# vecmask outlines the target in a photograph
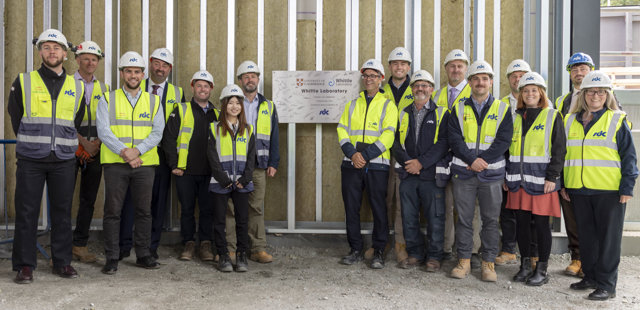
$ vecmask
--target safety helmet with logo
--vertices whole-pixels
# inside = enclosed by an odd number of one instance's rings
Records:
[[[146,66],[145,62],[141,55],[139,53],[132,51],[128,51],[123,54],[120,59],[118,64],[118,68],[121,70],[126,67],[138,67],[143,69],[143,71],[145,70]]]
[[[96,42],[92,41],[85,41],[71,49],[76,55],[85,54],[93,54],[97,56],[99,60],[100,59],[104,57],[104,54]]]
[[[467,79],[469,80],[472,76],[479,74],[488,74],[492,79],[494,74],[492,68],[489,64],[489,63],[483,60],[478,60],[471,64],[471,65],[468,71]]]
[[[257,64],[252,61],[248,60],[247,60],[243,62],[238,66],[236,75],[239,79],[243,74],[248,73],[254,73],[260,76],[260,70],[257,65]]]
[[[61,45],[65,51],[68,48],[73,46],[59,30],[55,29],[47,29],[41,33],[38,37],[33,39],[32,43],[39,49],[44,42],[55,42]]]
[[[193,86],[195,81],[200,80],[202,80],[208,82],[212,88],[214,85],[214,81],[213,77],[209,72],[205,70],[201,70],[194,73],[191,80],[190,84]]]
[[[397,47],[391,51],[388,57],[388,62],[394,61],[396,60],[405,61],[411,64],[412,61],[411,56],[409,52],[406,48],[402,47]]]
[[[220,101],[224,100],[226,98],[231,97],[235,97],[233,96],[239,97],[243,100],[244,98],[244,94],[242,90],[238,85],[234,84],[230,84],[226,86],[225,86],[222,91],[220,97]]]
[[[544,79],[541,75],[536,72],[529,72],[525,74],[524,74],[519,81],[518,88],[518,90],[520,90],[526,86],[529,85],[537,85],[543,87],[546,92],[547,87],[546,83]]]
[[[172,53],[166,48],[159,48],[155,50],[154,50],[150,57],[150,60],[154,58],[165,62],[172,66],[173,65],[173,61],[174,59]]]
[[[413,86],[413,84],[417,81],[425,81],[430,82],[432,86],[436,84],[435,83],[434,79],[430,73],[428,71],[424,70],[419,70],[415,72],[414,73],[411,78],[410,85]]]
[[[383,79],[385,74],[384,69],[381,62],[379,60],[375,59],[370,59],[366,61],[365,62],[361,68],[360,71],[362,73],[367,69],[372,69],[378,71],[381,75]]]
[[[592,88],[596,87],[612,89],[612,82],[608,75],[603,72],[599,70],[595,70],[588,73],[582,80],[581,89]]]
[[[566,67],[566,71],[571,71],[571,69],[574,65],[581,64],[586,64],[593,70],[595,67],[594,63],[590,55],[589,55],[585,53],[580,52],[573,54],[570,58]]]
[[[515,60],[514,60],[508,65],[506,73],[506,74],[508,78],[510,74],[514,72],[531,72],[531,70],[530,66],[527,62],[522,59],[517,59]]]
[[[460,60],[465,61],[468,66],[470,62],[468,57],[466,53],[463,51],[459,49],[454,49],[448,53],[445,58],[444,62],[444,66],[445,66],[450,62],[454,60]]]

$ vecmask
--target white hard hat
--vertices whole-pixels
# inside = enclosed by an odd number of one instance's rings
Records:
[[[248,60],[247,60],[243,62],[238,66],[236,75],[238,79],[242,74],[249,73],[256,73],[259,77],[260,73],[260,69],[259,69],[257,64],[252,61]]]
[[[478,60],[471,64],[471,65],[468,71],[467,78],[468,79],[469,79],[473,76],[479,74],[488,74],[492,79],[494,74],[492,68],[489,63],[483,60]]]
[[[362,73],[367,69],[372,69],[378,71],[382,76],[383,79],[385,74],[384,69],[381,62],[379,60],[375,59],[368,59],[363,65],[360,70],[361,74]]]
[[[126,67],[139,67],[143,69],[143,72],[146,67],[145,61],[139,53],[132,51],[128,51],[123,54],[120,59],[118,65],[118,67],[120,70]]]
[[[465,61],[468,66],[470,62],[468,57],[466,53],[463,51],[459,49],[454,49],[448,53],[445,58],[444,63],[445,67],[450,61],[457,60],[461,60]]]
[[[47,29],[41,33],[37,39],[34,39],[32,43],[35,44],[39,50],[43,42],[55,42],[61,45],[65,51],[67,48],[72,46],[67,40],[65,36],[57,29]]]
[[[412,85],[417,81],[425,81],[429,82],[433,85],[435,85],[435,82],[432,76],[428,71],[424,70],[419,70],[415,72],[414,73],[411,78],[410,85]]]
[[[151,58],[153,58],[161,60],[171,65],[173,65],[173,61],[174,59],[172,53],[166,48],[159,48],[155,50],[154,50],[150,57]]]
[[[242,90],[238,85],[234,84],[230,84],[226,86],[225,86],[222,91],[220,97],[220,101],[221,101],[226,98],[236,96],[241,98],[244,99],[244,94]]]
[[[527,72],[520,78],[518,86],[518,90],[520,90],[526,86],[529,85],[537,85],[543,87],[546,91],[547,87],[546,82],[542,76],[536,72]]]
[[[388,62],[394,61],[396,60],[405,61],[411,63],[412,61],[410,53],[406,48],[402,47],[397,47],[391,51],[388,57]]]
[[[599,70],[595,70],[588,73],[582,80],[581,89],[592,88],[596,87],[613,89],[612,82],[608,75],[603,72]]]
[[[104,54],[96,42],[92,41],[84,41],[75,47],[75,53],[76,55],[85,54],[92,54],[97,55],[99,59],[105,56],[104,55]]]
[[[514,60],[509,64],[507,68],[506,74],[508,77],[511,73],[520,71],[525,72],[531,72],[531,68],[527,62],[521,59],[517,59],[515,60]]]
[[[211,85],[212,86],[214,85],[214,81],[213,77],[209,72],[205,70],[203,70],[195,72],[190,82],[193,87],[193,85],[194,81],[201,80],[209,82]]]

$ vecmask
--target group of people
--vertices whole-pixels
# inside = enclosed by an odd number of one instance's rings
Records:
[[[638,173],[636,152],[631,135],[630,124],[612,92],[612,83],[607,75],[597,70],[590,56],[584,53],[572,54],[566,68],[570,73],[573,90],[555,100],[555,107],[548,98],[546,80],[521,59],[512,61],[505,72],[512,92],[500,100],[491,93],[495,73],[489,63],[480,59],[472,63],[462,50],[454,49],[445,57],[444,66],[448,82],[446,86],[434,92],[437,85],[430,72],[416,69],[410,77],[411,57],[408,50],[399,46],[388,56],[388,70],[392,73],[384,88],[385,68],[378,59],[368,59],[360,70],[364,88],[359,97],[347,103],[337,127],[339,143],[345,156],[341,166],[342,189],[350,251],[340,262],[350,266],[367,258],[374,269],[384,268],[390,226],[402,233],[404,244],[399,245],[396,237],[396,255],[401,269],[424,265],[427,272],[438,272],[443,260],[451,257],[454,243],[458,262],[450,272],[452,278],[463,279],[471,273],[474,257],[479,257],[482,281],[497,282],[495,266],[516,262],[516,243],[520,253],[520,269],[512,279],[535,287],[549,282],[548,264],[552,239],[549,217],[560,217],[562,208],[568,234],[572,260],[565,273],[583,278],[569,287],[575,290],[594,289],[587,297],[593,300],[604,300],[615,297],[622,234],[626,204],[631,197]],[[360,227],[360,213],[362,194],[366,189],[373,214],[372,251],[364,251]],[[390,196],[400,197],[399,210],[388,210],[384,202]],[[421,219],[426,222],[426,242],[421,230]],[[389,214],[396,215],[393,225],[389,225]],[[387,184],[398,183],[397,189]]]
[[[101,272],[111,275],[117,273],[119,261],[129,256],[131,249],[135,249],[136,265],[149,269],[159,268],[158,246],[169,206],[167,198],[173,176],[181,206],[180,217],[183,249],[178,259],[191,261],[197,254],[202,261],[218,261],[218,269],[224,272],[248,270],[248,260],[269,264],[274,258],[267,252],[263,210],[266,176],[275,177],[279,163],[278,140],[278,118],[275,105],[258,92],[260,70],[253,61],[245,61],[237,68],[237,84],[230,84],[222,89],[219,109],[209,99],[215,84],[213,76],[205,70],[195,72],[191,80],[193,98],[186,102],[182,88],[167,82],[175,61],[167,48],[155,49],[149,59],[149,65],[138,52],[128,51],[119,58],[118,66],[122,87],[114,90],[93,75],[104,54],[97,43],[88,40],[74,47],[59,30],[47,29],[34,42],[43,63],[38,70],[20,74],[13,83],[9,96],[8,109],[16,139],[16,155],[17,161],[15,203],[16,218],[12,264],[17,274],[14,281],[20,284],[31,283],[37,263],[36,241],[42,194],[46,181],[51,220],[51,263],[53,273],[65,278],[77,278],[77,272],[71,265],[72,258],[87,263],[97,262],[99,258],[87,248],[94,207],[103,174],[105,193],[103,226],[105,262]],[[71,208],[78,169],[81,173],[79,197],[80,202],[74,231],[71,222]],[[69,51],[74,52],[79,71],[69,76],[63,65]],[[197,227],[195,214],[196,202],[199,210]]]

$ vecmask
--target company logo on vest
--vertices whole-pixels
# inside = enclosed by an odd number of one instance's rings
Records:
[[[75,92],[71,90],[68,90],[63,93],[66,95],[71,96],[75,96]]]
[[[598,131],[600,132],[595,132],[593,135],[593,137],[606,137],[606,132],[602,131]]]
[[[145,118],[149,119],[151,115],[149,113],[145,112],[144,112],[140,114],[139,117],[140,118]]]

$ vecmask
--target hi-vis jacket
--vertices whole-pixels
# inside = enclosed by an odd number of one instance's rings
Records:
[[[448,97],[449,89],[448,85],[442,88],[437,91],[432,93],[432,98],[438,106],[446,107],[450,110],[452,110],[453,106],[457,103],[466,101],[471,95],[471,91],[468,82],[463,88],[461,92],[459,92],[456,98],[453,102],[451,106],[449,106],[448,101]]]
[[[391,100],[397,107],[399,112],[401,111],[406,107],[412,104],[414,99],[413,96],[411,86],[407,86],[399,102],[395,102],[395,99],[389,83],[391,83],[391,79],[388,82],[383,88],[384,93],[390,101]]]
[[[209,187],[209,191],[216,193],[223,194],[229,193],[233,191],[244,192],[250,192],[254,189],[252,181],[252,176],[255,165],[255,140],[252,126],[248,125],[242,134],[226,132],[226,135],[222,135],[222,131],[218,121],[210,123],[210,134],[207,151],[207,155],[211,166],[212,174]],[[242,189],[236,186],[236,181],[243,185]]]
[[[158,94],[162,101],[161,104],[165,118],[165,123],[168,119],[170,114],[178,103],[185,101],[184,97],[184,93],[181,87],[167,82],[166,86],[164,88],[163,94]],[[148,82],[149,78],[141,81],[140,88],[147,92],[151,94],[152,90],[150,87]]]
[[[258,101],[259,101],[255,132],[256,138],[256,143],[257,167],[261,169],[266,169],[269,167],[278,168],[280,158],[279,153],[279,137],[278,118],[276,108],[273,101],[267,100],[262,94],[258,93]]]
[[[342,165],[343,168],[354,168],[350,158],[358,151],[360,151],[364,159],[368,162],[367,169],[379,170],[388,170],[390,163],[390,149],[393,144],[396,128],[398,124],[398,110],[394,103],[389,100],[382,92],[378,92],[368,105],[365,96],[365,91],[363,91],[358,98],[346,104],[345,109],[341,117],[337,128],[337,132],[340,145],[345,156]]]
[[[97,139],[96,113],[101,96],[105,93],[109,92],[109,86],[104,83],[99,81],[96,78],[93,83],[93,89],[90,104],[86,105],[86,109],[79,130],[78,128],[78,133],[90,141]]]

